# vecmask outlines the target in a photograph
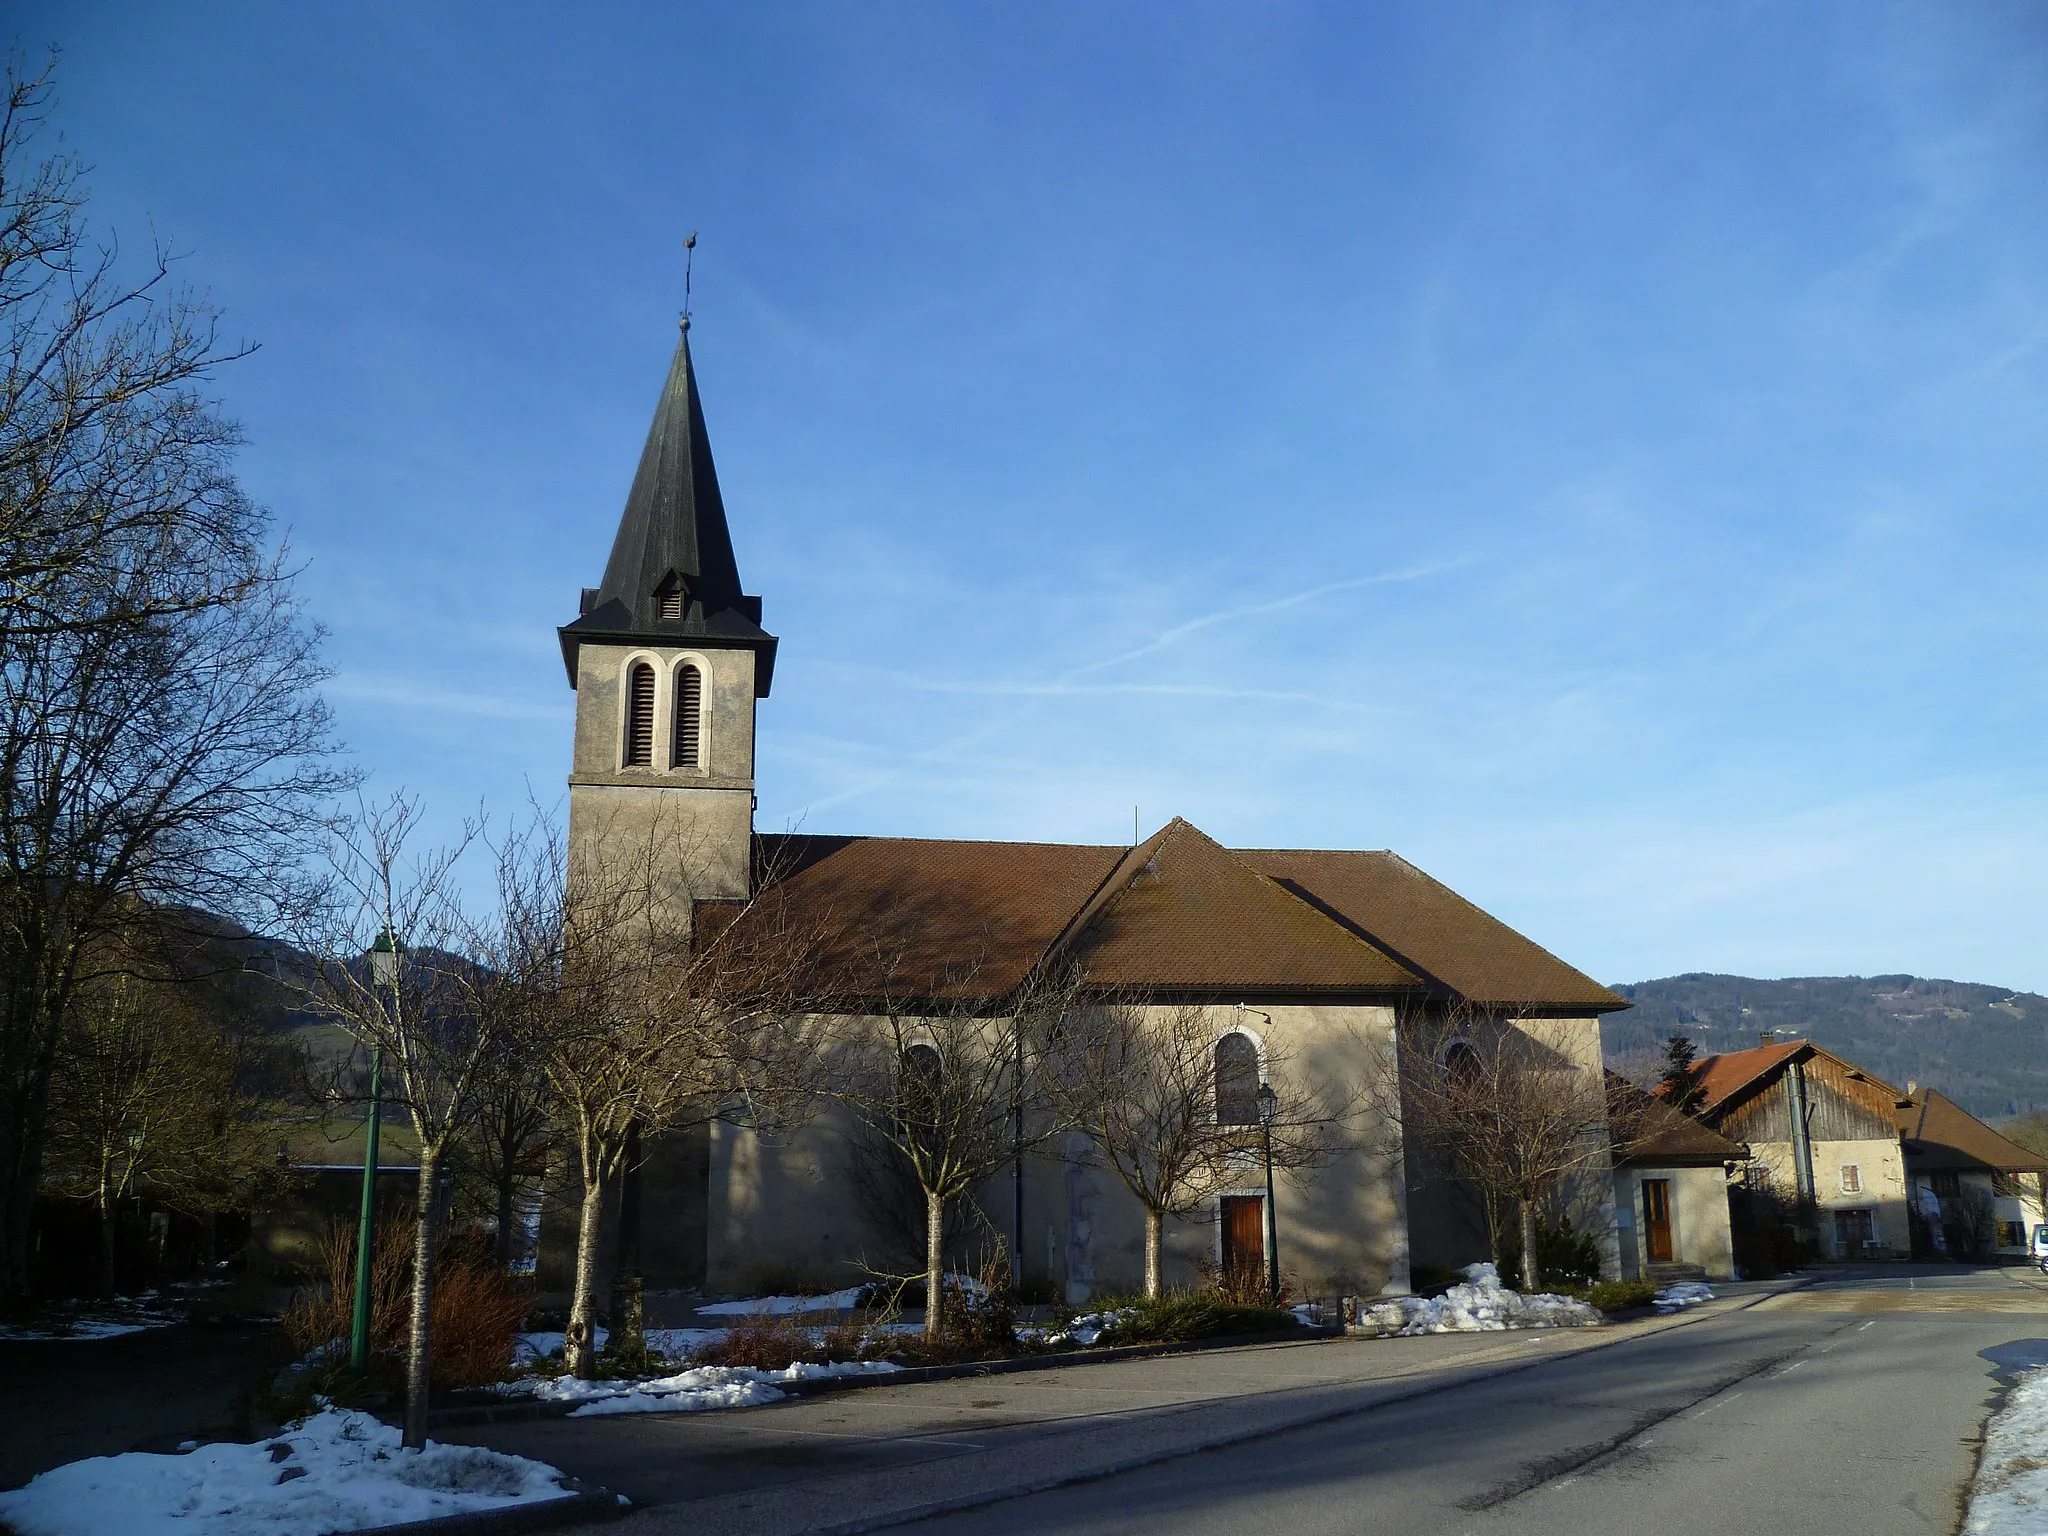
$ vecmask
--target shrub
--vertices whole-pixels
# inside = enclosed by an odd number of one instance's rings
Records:
[[[744,1367],[765,1370],[783,1370],[797,1363],[821,1364],[875,1358],[898,1345],[896,1338],[859,1325],[812,1328],[789,1317],[758,1315],[746,1319],[730,1329],[724,1338],[709,1342],[690,1354],[690,1364]]]
[[[1453,1286],[1462,1283],[1462,1278],[1456,1270],[1429,1266],[1416,1266],[1411,1269],[1410,1288],[1412,1294],[1419,1297],[1432,1297],[1441,1296]]]
[[[1265,1308],[1275,1299],[1282,1308],[1289,1305],[1298,1287],[1297,1277],[1288,1270],[1280,1274],[1280,1292],[1278,1298],[1269,1298],[1267,1271],[1259,1261],[1238,1261],[1226,1266],[1202,1259],[1197,1266],[1198,1275],[1207,1289],[1225,1301],[1236,1305]]]
[[[1239,1303],[1212,1292],[1180,1292],[1149,1298],[1140,1297],[1096,1303],[1094,1311],[1123,1311],[1129,1315],[1105,1330],[1097,1342],[1107,1345],[1159,1342],[1181,1342],[1224,1335],[1275,1332],[1296,1324],[1292,1313],[1280,1308]]]
[[[1540,1218],[1536,1224],[1536,1258],[1539,1285],[1548,1288],[1578,1288],[1598,1282],[1602,1259],[1593,1237],[1576,1233],[1568,1216],[1554,1225]],[[1521,1248],[1518,1227],[1510,1225],[1503,1235],[1498,1269],[1504,1286],[1519,1287]]]
[[[438,1390],[475,1386],[504,1379],[510,1371],[514,1339],[530,1303],[530,1292],[498,1266],[489,1237],[474,1233],[448,1239],[437,1254],[430,1324],[429,1383]],[[316,1248],[314,1280],[295,1293],[282,1318],[286,1335],[300,1352],[326,1351],[325,1367],[343,1370],[353,1325],[356,1235],[353,1223],[332,1222]],[[409,1219],[381,1221],[374,1233],[371,1259],[370,1378],[379,1386],[397,1388],[403,1385],[411,1311],[412,1234]]]
[[[1603,1313],[1612,1314],[1648,1306],[1654,1301],[1657,1289],[1655,1283],[1645,1280],[1616,1280],[1596,1283],[1584,1289],[1580,1294],[1583,1299]]]

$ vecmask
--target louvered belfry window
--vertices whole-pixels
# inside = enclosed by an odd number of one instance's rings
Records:
[[[654,668],[646,662],[637,662],[629,669],[628,680],[624,761],[627,766],[651,766],[653,757],[656,679]]]
[[[664,620],[680,620],[686,618],[687,593],[681,581],[672,577],[662,585],[658,593],[659,617]]]
[[[702,675],[697,665],[686,663],[677,671],[674,746],[675,767],[697,768],[702,767],[701,734]]]

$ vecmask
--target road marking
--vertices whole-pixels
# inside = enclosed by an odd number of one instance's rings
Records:
[[[1874,1319],[1864,1323],[1858,1327],[1856,1331],[1863,1331],[1868,1329],[1874,1325]]]
[[[1784,1367],[1778,1374],[1782,1376],[1800,1368],[1807,1362],[1804,1360],[1800,1360]]]

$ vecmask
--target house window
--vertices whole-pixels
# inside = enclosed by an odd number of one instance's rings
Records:
[[[695,664],[686,662],[677,670],[675,695],[674,766],[685,768],[701,768],[701,713],[702,673]]]
[[[1256,1044],[1245,1034],[1233,1031],[1221,1037],[1214,1047],[1215,1086],[1217,1123],[1225,1125],[1248,1125],[1258,1123],[1259,1062]]]
[[[654,720],[656,681],[654,668],[646,662],[635,662],[628,672],[624,762],[626,766],[651,766],[653,760]]]
[[[1961,1192],[1959,1171],[1939,1171],[1932,1173],[1929,1177],[1930,1186],[1938,1197],[1951,1198],[1959,1196]]]
[[[1997,1225],[1998,1232],[1997,1243],[2000,1248],[2005,1249],[2025,1248],[2026,1244],[2025,1229],[2023,1223],[2016,1221],[1999,1221]]]
[[[1856,1164],[1843,1164],[1840,1169],[1840,1192],[1851,1194],[1862,1192],[1863,1187],[1860,1172],[1860,1166]]]

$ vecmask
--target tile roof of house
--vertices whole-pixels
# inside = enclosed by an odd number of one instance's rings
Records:
[[[1311,904],[1303,901],[1178,817],[1121,863],[1105,900],[1081,918],[1069,947],[1092,981],[1111,986],[1262,991],[1338,991],[1405,990],[1419,986],[1419,978]]]
[[[2048,1161],[2004,1137],[1935,1090],[1917,1090],[1897,1110],[1898,1123],[1910,1172],[1984,1169],[2008,1172],[2048,1172]]]
[[[1253,868],[1289,886],[1414,971],[1477,1003],[1608,1012],[1628,1007],[1625,1000],[1390,851],[1254,849],[1239,854]]]
[[[1711,1113],[1740,1091],[1770,1074],[1803,1051],[1815,1049],[1808,1041],[1798,1040],[1710,1056],[1696,1063],[1693,1070],[1694,1080],[1702,1095],[1698,1108],[1703,1113]]]
[[[1750,1150],[1747,1144],[1731,1140],[1612,1071],[1605,1073],[1611,1137],[1618,1164],[1634,1166],[1683,1166],[1716,1165],[1748,1159]]]
[[[826,934],[825,958],[851,995],[1000,996],[1054,954],[1073,955],[1098,984],[1188,991],[1388,993],[1420,989],[1432,981],[1481,1001],[1601,1012],[1626,1003],[1394,856],[1283,850],[1233,852],[1178,818],[1137,847],[765,834],[756,838],[763,906],[785,921]]]

